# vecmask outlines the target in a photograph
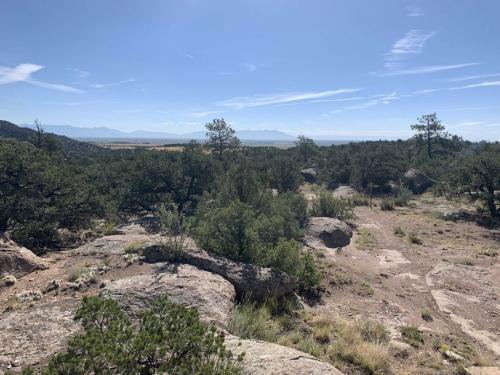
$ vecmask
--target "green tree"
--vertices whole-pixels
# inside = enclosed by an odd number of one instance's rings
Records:
[[[417,131],[417,137],[420,139],[424,138],[426,140],[428,157],[432,159],[432,147],[431,147],[433,139],[447,138],[448,136],[445,130],[445,127],[442,123],[438,118],[436,112],[431,114],[425,115],[417,119],[417,124],[411,125],[411,129]]]
[[[237,149],[240,145],[240,141],[235,135],[235,130],[222,118],[220,119],[215,119],[211,122],[205,125],[207,131],[206,134],[206,139],[205,146],[213,150],[221,157],[226,150],[232,150]]]
[[[300,157],[302,162],[305,164],[309,162],[312,157],[314,156],[317,151],[317,146],[314,141],[310,138],[301,135],[297,137],[297,141],[295,142],[295,146]]]
[[[241,374],[236,362],[242,357],[233,358],[232,353],[225,348],[223,335],[212,326],[207,328],[200,321],[197,311],[173,304],[163,297],[154,301],[150,308],[138,313],[136,325],[127,317],[116,302],[112,300],[85,296],[74,319],[82,324],[84,332],[69,340],[67,352],[54,355],[43,371],[43,375],[83,375],[100,374],[104,375],[137,374],[145,375],[165,373],[179,375],[204,374],[211,375],[234,375]]]

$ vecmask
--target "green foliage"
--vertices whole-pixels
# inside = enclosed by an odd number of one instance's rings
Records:
[[[227,375],[240,373],[232,354],[225,348],[223,335],[217,332],[213,326],[207,328],[199,320],[198,313],[194,310],[170,303],[164,297],[154,301],[150,308],[141,312],[138,316],[138,321],[135,325],[124,313],[115,301],[96,297],[84,297],[81,306],[74,317],[82,326],[85,331],[69,340],[67,352],[54,355],[47,366],[43,371],[43,375],[57,375],[70,374],[74,375],[107,374],[156,374],[160,373],[179,374],[222,374]]]
[[[160,230],[162,241],[163,249],[166,254],[168,254],[168,259],[175,261],[179,260],[185,250],[185,245],[186,235],[188,231],[188,225],[183,214],[178,211],[178,207],[175,205],[165,206],[167,205],[161,205],[158,211],[158,216],[160,224]]]
[[[270,308],[265,304],[258,305],[251,302],[247,302],[245,303],[236,305],[233,312],[232,318],[228,326],[228,329],[232,334],[245,339],[256,339],[271,342],[276,342],[279,334],[279,327],[272,319],[272,313]]]
[[[205,125],[207,131],[206,135],[207,139],[205,146],[217,153],[221,157],[226,150],[232,150],[237,149],[240,145],[239,139],[235,136],[235,132],[230,125],[226,123],[224,119],[214,119],[213,121]]]
[[[386,198],[381,200],[380,206],[381,210],[386,211],[390,211],[394,210],[394,202],[392,199],[388,199]]]
[[[411,345],[415,347],[418,347],[424,343],[424,339],[423,335],[417,330],[419,329],[414,326],[405,326],[401,327],[401,333],[404,340],[406,342]]]
[[[325,216],[335,218],[342,220],[347,220],[353,218],[353,207],[349,200],[344,199],[336,198],[329,192],[321,192],[319,198],[313,202],[312,216]]]
[[[409,201],[413,198],[413,193],[409,190],[405,188],[398,188],[395,193],[395,195],[393,199],[394,205],[397,206],[403,207],[408,205]]]
[[[295,143],[295,147],[300,161],[304,164],[306,164],[314,157],[317,152],[317,146],[313,140],[302,135],[299,135]]]

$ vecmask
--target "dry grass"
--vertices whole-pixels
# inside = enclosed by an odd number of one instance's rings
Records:
[[[375,248],[377,245],[377,241],[373,235],[370,231],[364,228],[362,228],[358,231],[358,235],[356,241],[356,245],[358,249],[363,250],[369,250]]]

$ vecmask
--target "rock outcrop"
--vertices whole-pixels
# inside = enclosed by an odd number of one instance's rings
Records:
[[[308,224],[305,239],[308,246],[318,249],[323,248],[338,248],[346,246],[349,244],[353,233],[351,227],[344,222],[335,218],[325,217],[311,217]]]
[[[305,181],[309,183],[315,183],[317,180],[317,171],[313,168],[309,168],[301,170],[301,175],[303,176]]]
[[[241,339],[235,336],[227,335],[225,342],[227,348],[237,355],[245,352],[241,365],[244,373],[255,375],[265,375],[269,374],[278,375],[292,375],[296,374],[305,375],[340,375],[344,374],[331,365],[321,361],[310,355],[291,348],[261,341]]]
[[[295,288],[296,284],[295,279],[277,269],[265,268],[230,260],[226,258],[209,253],[201,249],[197,248],[193,241],[189,240],[188,248],[181,256],[181,262],[194,266],[202,270],[210,272],[221,276],[232,284],[239,296],[250,295],[255,299],[262,299],[269,296],[274,296],[279,297],[288,294]],[[143,249],[143,254],[146,262],[161,262],[168,259],[160,246],[151,246]]]
[[[201,320],[206,323],[214,322],[219,328],[225,328],[230,319],[234,303],[235,295],[234,287],[227,281],[221,277],[189,265],[162,264],[157,274],[140,275],[111,282],[105,286],[101,292],[101,296],[114,299],[129,313],[133,314],[142,309],[147,308],[154,299],[161,296],[167,296],[171,302],[194,308],[199,312]]]
[[[466,374],[471,375],[500,375],[500,368],[498,367],[482,367],[474,366],[472,367],[468,367],[464,369]]]
[[[342,185],[335,189],[332,193],[334,197],[338,198],[342,198],[346,199],[351,198],[359,193],[351,187],[346,185]]]
[[[427,176],[421,171],[416,169],[411,168],[405,173],[404,178],[405,185],[415,194],[420,194],[430,187],[431,187],[434,181]]]
[[[79,299],[62,299],[58,301],[46,303],[7,312],[0,316],[0,373],[11,367],[19,368],[23,366],[35,365],[47,359],[56,352],[63,350],[69,337],[78,331],[80,327],[73,319],[74,314],[79,305]]]
[[[20,277],[39,269],[44,269],[48,268],[48,262],[37,256],[32,252],[26,248],[18,245],[13,241],[9,239],[4,235],[0,235],[0,275],[13,275],[17,277]]]

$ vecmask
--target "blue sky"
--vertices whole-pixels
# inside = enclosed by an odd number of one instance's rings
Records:
[[[199,130],[212,118],[222,116],[237,129],[279,129],[294,135],[305,134],[318,139],[405,138],[411,134],[409,127],[420,114],[437,112],[450,131],[470,139],[500,140],[500,0],[313,0],[183,1],[153,0],[73,0],[3,0],[0,4],[0,118],[19,123],[31,123],[35,118],[47,124],[67,124],[86,127],[105,126],[127,131],[140,129],[182,133]]]

